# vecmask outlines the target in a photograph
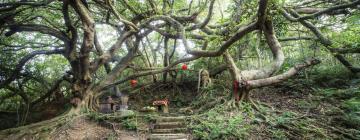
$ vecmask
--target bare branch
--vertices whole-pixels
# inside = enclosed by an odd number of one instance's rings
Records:
[[[324,47],[332,53],[334,57],[348,69],[353,73],[357,73],[360,72],[360,68],[355,67],[349,62],[345,59],[345,57],[338,53],[337,53],[335,49],[331,47],[333,44],[333,42],[329,39],[325,37],[317,27],[310,22],[305,20],[300,20],[299,22],[305,27],[307,28],[319,39],[320,43],[324,45]],[[290,10],[291,14],[292,15],[288,14],[285,10],[280,11],[282,12],[283,16],[289,20],[300,17],[300,15],[293,10]]]
[[[301,70],[307,67],[321,63],[320,62],[320,61],[316,59],[311,59],[309,60],[308,60],[304,63],[295,65],[295,66],[290,69],[286,72],[279,75],[273,76],[268,78],[255,80],[247,81],[247,85],[250,89],[262,87],[271,85],[276,84],[288,79],[296,74]]]
[[[166,67],[162,69],[158,70],[154,70],[150,71],[142,72],[132,75],[129,76],[113,83],[110,83],[104,86],[101,90],[105,90],[116,85],[121,84],[129,80],[139,77],[150,75],[161,73],[166,71],[170,71],[172,67],[176,66],[176,65],[181,63],[186,62],[192,61],[197,59],[201,57],[195,56],[192,57],[184,58],[176,61],[172,63]]]
[[[115,44],[105,53],[100,56],[99,58],[94,60],[91,65],[91,71],[94,72],[101,66],[106,63],[110,61],[115,55],[115,52],[119,49],[120,49],[123,43],[126,39],[134,34],[134,32],[130,31],[126,32],[124,32],[117,40]]]
[[[229,39],[226,41],[219,47],[220,49],[216,51],[195,50],[192,50],[189,46],[185,36],[185,30],[181,23],[180,23],[176,20],[168,16],[155,16],[150,18],[144,23],[145,25],[144,26],[152,21],[158,20],[162,20],[167,22],[171,24],[176,30],[179,34],[180,38],[182,41],[186,49],[186,52],[189,54],[196,55],[194,56],[208,57],[212,57],[219,56],[223,53],[234,43],[240,39],[245,35],[248,33],[253,31],[257,29],[257,23],[252,23],[242,28]]]
[[[277,39],[281,42],[291,41],[304,40],[316,40],[316,38],[312,37],[301,36],[299,37],[293,37],[281,38]]]
[[[341,9],[352,8],[350,7],[355,7],[360,4],[360,0],[357,0],[350,3],[341,5],[334,6],[320,11],[319,11],[309,15],[296,17],[297,18],[292,18],[289,20],[294,21],[300,21],[314,18],[324,14],[330,13],[337,10]]]

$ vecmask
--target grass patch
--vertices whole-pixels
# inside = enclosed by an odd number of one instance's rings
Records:
[[[238,138],[243,139],[249,136],[249,132],[251,128],[250,122],[254,119],[254,112],[249,105],[242,105],[236,110],[230,111],[226,111],[222,105],[219,105],[214,108],[202,114],[198,115],[192,116],[188,126],[191,131],[193,136],[197,139],[234,139]]]

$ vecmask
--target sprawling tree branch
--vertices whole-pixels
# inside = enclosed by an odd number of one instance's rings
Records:
[[[334,51],[338,53],[344,54],[349,53],[360,53],[360,47],[355,47],[357,48],[333,48]]]
[[[5,32],[5,36],[10,36],[16,33],[17,32],[21,32],[25,31],[32,32],[39,32],[41,33],[50,35],[60,39],[61,40],[65,42],[69,42],[69,38],[66,35],[59,31],[50,27],[44,25],[32,24],[14,24],[9,26],[10,31],[6,33]]]
[[[125,41],[127,39],[135,33],[131,31],[125,31],[125,32],[121,34],[121,35],[117,40],[115,44],[106,52],[99,56],[100,57],[96,59],[92,62],[91,67],[91,71],[94,72],[101,66],[106,63],[108,63],[111,59],[115,57],[115,52],[120,49],[122,45]]]
[[[245,35],[250,32],[254,31],[254,30],[258,29],[257,22],[253,23],[250,24],[242,28],[237,32],[229,39],[222,44],[217,51],[216,51],[194,50],[189,47],[188,42],[185,36],[185,30],[182,24],[176,20],[168,16],[155,16],[150,18],[144,23],[149,23],[153,21],[160,20],[166,21],[174,27],[178,33],[179,37],[179,39],[181,39],[186,49],[186,51],[189,55],[190,54],[203,57],[212,57],[219,56],[234,43],[240,39]]]
[[[281,42],[291,41],[304,40],[316,40],[316,38],[312,37],[301,36],[299,37],[293,37],[279,38],[278,40]]]
[[[27,5],[30,6],[44,6],[56,0],[45,0],[43,1],[22,1],[14,2],[0,3],[0,7],[15,6]]]
[[[66,26],[69,31],[68,33],[70,34],[69,36],[70,40],[66,48],[65,56],[69,59],[70,63],[73,66],[71,67],[76,67],[76,62],[74,62],[76,59],[77,58],[76,45],[78,37],[78,33],[77,30],[72,23],[72,21],[69,14],[69,2],[68,0],[64,0],[63,3],[62,8],[62,12],[64,17],[64,21]]]
[[[94,42],[94,34],[95,30],[94,25],[94,21],[90,14],[88,10],[85,6],[82,1],[78,0],[74,0],[76,1],[73,4],[73,6],[78,15],[79,15],[82,22],[84,34],[83,37],[83,43],[80,50],[80,65],[79,69],[80,67],[81,80],[84,80],[84,82],[89,82],[91,78],[90,71],[90,51],[92,50]]]
[[[339,53],[336,52],[336,49],[332,48],[333,42],[329,39],[325,37],[317,27],[310,22],[305,20],[300,20],[299,22],[305,27],[307,28],[319,39],[320,43],[324,45],[326,49],[330,51],[334,56],[340,62],[348,69],[353,73],[357,73],[360,72],[360,68],[354,67],[351,63],[346,60],[344,56],[343,56]],[[281,11],[284,17],[291,21],[293,21],[290,19],[296,18],[301,16],[295,11],[293,10],[290,10],[291,13],[290,14],[288,13],[284,10]]]
[[[110,73],[97,84],[94,90],[99,92],[106,86],[112,83],[113,83],[121,73],[121,72],[127,68],[128,64],[135,56],[135,55],[138,51],[139,44],[141,40],[140,38],[136,38],[135,44],[129,49],[127,55],[122,58],[115,66]]]
[[[301,7],[303,8],[299,8],[293,9],[300,14],[313,14],[324,10],[327,8],[315,8]],[[349,14],[349,11],[346,9],[338,9],[340,10],[336,10],[329,12],[323,14],[332,15],[347,14]]]
[[[192,26],[187,28],[186,30],[194,30],[200,28],[200,29],[205,27],[209,22],[213,14],[213,8],[215,1],[216,0],[211,0],[209,8],[207,18],[206,16],[205,20],[198,24],[196,24]]]
[[[294,21],[298,21],[310,19],[317,17],[324,14],[330,13],[337,10],[341,9],[352,8],[350,7],[355,7],[360,4],[360,0],[356,0],[352,2],[347,4],[339,5],[335,6],[319,11],[316,12],[312,14],[304,16],[301,16],[293,18],[289,18],[289,20]]]
[[[262,87],[271,85],[276,84],[288,79],[296,74],[301,70],[307,67],[321,63],[320,62],[320,61],[316,59],[310,59],[301,64],[298,64],[288,70],[288,71],[278,75],[262,79],[254,80],[247,81],[247,85],[250,89]]]
[[[58,54],[64,53],[64,50],[37,50],[39,51],[34,51],[22,58],[15,67],[12,74],[6,79],[5,80],[0,82],[0,88],[2,88],[6,85],[7,85],[17,78],[18,78],[19,74],[21,71],[23,67],[29,60],[38,55],[42,55],[43,54],[47,55]]]
[[[280,69],[284,61],[284,55],[281,49],[281,46],[275,35],[274,28],[273,30],[272,23],[269,21],[265,21],[264,29],[264,34],[268,45],[273,55],[273,59],[274,59],[273,63],[268,66],[258,70],[248,70],[240,71],[237,67],[233,59],[230,54],[225,54],[224,57],[225,58],[228,65],[233,76],[233,77],[237,77],[233,80],[242,81],[247,80],[251,80],[265,78],[270,76]]]
[[[139,29],[136,25],[129,21],[128,21],[121,17],[122,16],[118,13],[110,0],[106,0],[109,7],[111,11],[116,17],[120,22],[122,22],[135,30],[138,31]]]

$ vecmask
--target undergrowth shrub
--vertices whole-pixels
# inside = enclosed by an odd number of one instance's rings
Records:
[[[239,108],[232,111],[227,111],[221,104],[212,109],[202,114],[192,117],[190,124],[188,126],[191,131],[193,136],[198,139],[205,139],[209,140],[218,139],[235,139],[244,138],[249,135],[249,130],[251,129],[250,120],[253,120],[254,116],[254,113],[250,105],[244,104],[239,107]]]
[[[108,114],[104,114],[96,112],[89,112],[87,116],[92,120],[99,122],[109,121],[111,122],[120,123],[121,125],[122,126],[128,130],[136,130],[138,127],[140,123],[145,123],[150,120],[151,120],[151,117],[147,116],[143,117],[145,118],[140,121],[142,122],[138,122],[138,120],[137,116],[123,117],[118,116],[114,113]]]
[[[321,93],[319,94],[323,96],[324,100],[327,100],[331,102],[339,102],[340,100],[340,106],[339,106],[343,111],[342,115],[338,120],[343,122],[339,122],[350,128],[355,128],[359,129],[360,127],[360,86],[353,86],[355,87],[350,87],[346,89],[336,89],[334,88],[320,89],[316,92]]]
[[[347,126],[355,128],[360,129],[360,97],[354,97],[355,98],[352,98],[343,102],[341,106],[343,107],[345,111],[344,118],[344,122]],[[359,96],[360,92],[360,91],[358,93],[357,91],[358,95]]]

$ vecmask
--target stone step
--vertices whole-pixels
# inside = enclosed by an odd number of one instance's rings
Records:
[[[183,122],[161,122],[157,123],[154,125],[154,129],[166,129],[179,128],[183,128],[185,127],[185,123]]]
[[[156,122],[177,122],[181,121],[182,123],[185,119],[185,117],[183,116],[179,117],[162,117],[157,119]]]
[[[186,132],[187,129],[185,128],[174,128],[170,129],[152,129],[151,132],[154,133],[181,133]]]
[[[187,135],[183,133],[173,133],[169,134],[151,134],[148,139],[149,140],[181,140],[179,139],[183,140],[187,140],[188,139],[188,135]]]

